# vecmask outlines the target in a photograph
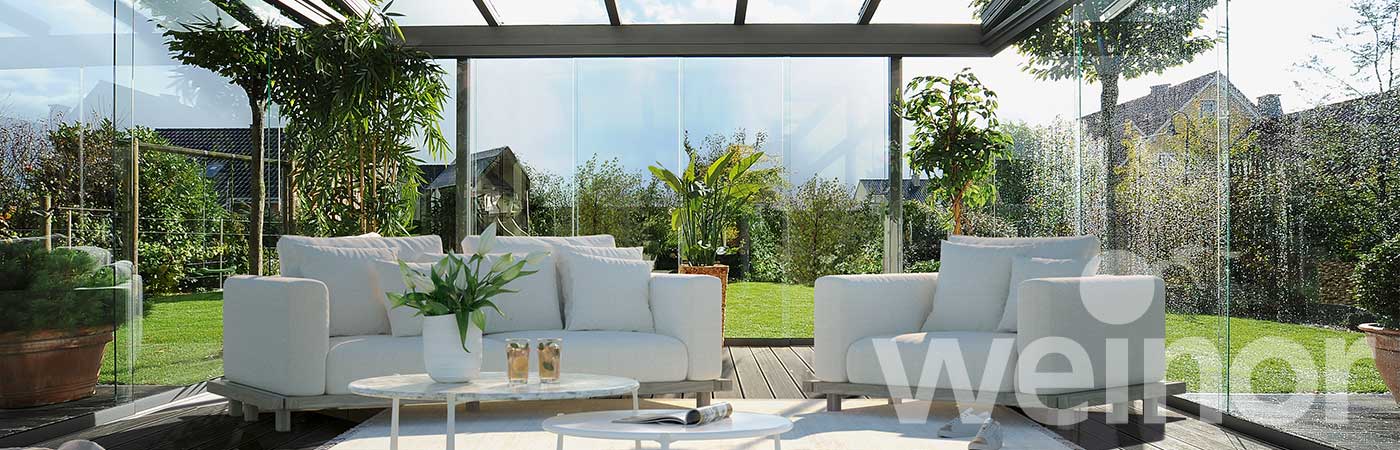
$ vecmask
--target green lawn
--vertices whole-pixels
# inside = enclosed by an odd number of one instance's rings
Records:
[[[166,297],[156,300],[144,325],[144,337],[135,366],[134,384],[186,385],[221,375],[221,292]],[[729,285],[725,336],[730,337],[812,337],[813,288],[775,283],[737,282]],[[1324,345],[1328,338],[1343,339],[1349,345],[1365,345],[1361,333],[1299,325],[1244,319],[1231,319],[1230,326],[1232,355],[1236,355],[1251,342],[1261,338],[1279,338],[1296,343],[1308,352],[1319,368],[1325,358]],[[1169,315],[1167,321],[1168,343],[1187,337],[1200,337],[1216,346],[1222,323],[1217,316]],[[1253,373],[1253,390],[1262,393],[1294,392],[1294,373],[1278,360],[1269,360],[1259,365]],[[1353,365],[1348,385],[1348,391],[1373,393],[1386,392],[1371,359],[1366,358]],[[1193,391],[1201,389],[1194,361],[1184,358],[1173,358],[1168,371],[1168,379],[1188,382]],[[105,383],[112,381],[109,345],[109,358],[104,364],[102,378]],[[1240,391],[1244,388],[1236,383],[1232,390]],[[119,381],[127,382],[127,375]]]
[[[144,321],[142,341],[136,352],[137,357],[131,374],[120,374],[116,381],[126,384],[159,385],[189,385],[222,375],[222,292],[212,292],[156,298]],[[100,378],[104,384],[112,381],[113,351],[109,343]],[[118,341],[125,344],[128,330],[123,327]]]

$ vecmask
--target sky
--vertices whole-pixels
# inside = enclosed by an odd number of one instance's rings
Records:
[[[679,140],[687,131],[697,144],[705,135],[766,132],[766,151],[782,159],[796,182],[814,176],[848,179],[880,177],[884,174],[886,63],[883,59],[740,58],[478,60],[474,64],[473,148],[478,151],[508,144],[528,163],[560,174],[594,154],[617,159],[630,170],[643,170],[648,164],[679,165]],[[243,127],[250,119],[242,93],[207,71],[180,67],[168,58],[154,25],[143,18],[147,0],[120,0],[118,17],[134,17],[129,6],[136,1],[137,19],[112,21],[111,0],[0,0],[0,116],[35,119],[101,107],[127,122],[154,127]],[[1122,81],[1122,102],[1148,93],[1152,85],[1181,82],[1217,70],[1226,71],[1248,98],[1281,93],[1286,112],[1314,106],[1329,91],[1314,74],[1296,67],[1314,54],[1345,67],[1345,55],[1315,42],[1312,35],[1329,35],[1355,19],[1346,0],[1233,0],[1228,3],[1229,43],[1163,73]],[[1039,124],[1098,111],[1098,86],[1069,80],[1039,81],[1021,70],[1027,59],[1011,48],[992,58],[905,58],[905,76],[949,74],[968,66],[999,96],[1001,119]],[[733,20],[733,0],[618,0],[625,23],[723,23]],[[603,23],[607,18],[600,0],[498,0],[494,3],[504,24]],[[862,0],[750,0],[748,18],[750,22],[853,22]],[[972,22],[965,0],[884,0],[873,21],[881,23]],[[394,6],[405,25],[483,24],[468,2],[457,0],[396,0]],[[171,13],[181,20],[215,13],[204,0],[187,0]],[[111,68],[110,33],[137,36],[122,42],[121,67]],[[1208,16],[1205,34],[1226,28],[1225,6]],[[449,105],[444,129],[455,146],[455,113]],[[443,61],[454,87],[455,63]],[[135,92],[112,87],[135,86]]]

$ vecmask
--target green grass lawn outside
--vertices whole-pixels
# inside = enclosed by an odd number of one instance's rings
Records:
[[[140,384],[187,385],[222,375],[222,293],[213,292],[157,298],[144,323],[144,336],[134,368],[134,378],[123,374],[118,382]],[[752,282],[736,282],[729,285],[725,336],[730,337],[761,338],[808,338],[813,332],[813,288],[808,286]],[[1319,372],[1326,357],[1325,344],[1330,337],[1367,351],[1362,333],[1300,325],[1237,318],[1230,320],[1232,358],[1238,361],[1241,351],[1252,342],[1262,338],[1281,339],[1294,343],[1311,356]],[[1209,345],[1222,347],[1223,324],[1218,316],[1167,315],[1168,345],[1185,338],[1201,338]],[[1259,393],[1313,392],[1317,389],[1296,389],[1294,372],[1285,364],[1275,359],[1258,364],[1252,375],[1253,391]],[[1372,360],[1368,357],[1357,361],[1351,368],[1347,388],[1348,392],[1379,393],[1386,391]],[[1203,390],[1194,361],[1174,351],[1168,369],[1168,380],[1186,381],[1193,392]],[[112,382],[111,345],[103,367],[102,382]],[[1235,381],[1230,391],[1243,392],[1246,387]]]
[[[102,383],[118,382],[124,384],[181,386],[208,380],[222,375],[222,292],[203,293],[171,296],[154,299],[149,313],[144,320],[142,340],[135,353],[137,357],[130,373],[125,370],[113,377],[113,344],[108,344],[100,378]],[[118,342],[124,346],[128,342],[129,330],[124,327],[119,332]],[[122,363],[118,365],[123,368],[128,364]]]

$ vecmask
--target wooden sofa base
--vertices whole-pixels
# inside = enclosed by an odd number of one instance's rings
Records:
[[[275,430],[280,432],[291,431],[291,412],[342,409],[367,409],[388,408],[391,400],[348,394],[309,396],[287,396],[219,378],[207,382],[207,391],[229,399],[229,416],[242,416],[247,421],[257,421],[261,412],[273,412],[275,420]],[[732,380],[726,379],[715,380],[640,383],[638,395],[671,394],[696,394],[697,407],[710,404],[714,392],[732,389]],[[434,402],[405,400],[403,404],[429,404]],[[473,408],[479,405],[468,403],[467,408]]]
[[[1152,414],[1156,411],[1147,411],[1150,404],[1156,405],[1166,397],[1186,393],[1186,384],[1181,382],[1161,382],[1127,386],[1116,390],[1117,398],[1110,398],[1110,388],[1057,394],[1035,394],[1043,407],[1055,409],[1069,409],[1085,406],[1095,406],[1145,400],[1144,408],[1145,414]],[[928,394],[929,388],[893,388],[883,385],[817,381],[806,381],[802,387],[806,392],[826,396],[828,411],[840,411],[842,399],[849,396],[861,396],[891,399],[891,404],[897,403],[899,399],[890,391],[916,393],[921,400],[944,401],[956,401],[960,396],[964,398],[977,398],[975,393],[945,389],[935,389],[931,398]],[[992,402],[997,405],[1022,406],[1016,392],[1000,392]],[[1115,414],[1120,410],[1116,405]],[[1126,398],[1121,395],[1126,391]]]

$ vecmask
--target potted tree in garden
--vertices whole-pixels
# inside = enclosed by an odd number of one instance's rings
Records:
[[[994,196],[994,187],[987,182],[994,173],[996,159],[1008,157],[1013,143],[1010,135],[1001,130],[996,116],[997,102],[995,93],[984,86],[966,67],[953,77],[927,76],[913,78],[906,86],[907,96],[894,106],[895,112],[901,117],[914,123],[915,128],[910,138],[908,156],[911,169],[925,173],[936,188],[935,194],[944,197],[952,210],[952,234],[961,234],[966,226],[964,211],[983,205]]]
[[[1352,274],[1356,305],[1373,313],[1378,317],[1378,322],[1359,325],[1359,329],[1367,334],[1367,341],[1372,347],[1376,367],[1394,399],[1400,404],[1400,234],[1379,245],[1363,256]]]
[[[725,253],[725,232],[735,221],[738,214],[764,187],[763,183],[751,175],[750,169],[763,157],[764,152],[743,153],[740,146],[730,146],[719,154],[714,161],[706,164],[695,150],[686,147],[689,161],[681,174],[676,174],[658,164],[649,167],[650,172],[676,194],[679,204],[672,214],[672,228],[677,231],[680,250],[679,273],[712,275],[719,278],[722,284],[722,309],[727,295],[728,267],[718,263],[717,257]]]
[[[407,293],[385,293],[394,306],[411,308],[424,318],[422,336],[423,355],[426,370],[434,381],[445,383],[469,382],[480,375],[482,361],[482,331],[485,327],[487,308],[500,312],[491,299],[498,294],[515,292],[506,288],[513,280],[536,273],[524,269],[526,264],[537,264],[547,255],[543,252],[530,253],[525,259],[516,259],[510,254],[486,256],[494,245],[496,226],[493,222],[482,235],[475,254],[464,259],[459,255],[449,254],[435,264],[425,268],[416,268],[400,260],[399,264]]]
[[[129,300],[136,294],[128,263],[104,265],[88,252],[71,248],[45,249],[40,240],[0,243],[0,408],[18,408],[44,405],[80,399],[94,394],[106,343],[112,341],[120,319],[125,318]]]

